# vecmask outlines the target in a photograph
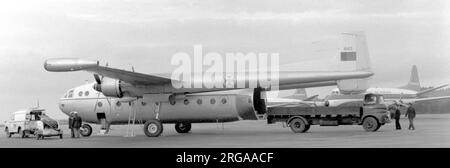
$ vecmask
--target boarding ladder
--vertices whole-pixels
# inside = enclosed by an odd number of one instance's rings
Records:
[[[137,110],[138,112],[137,105],[138,99],[135,100],[129,102],[131,107],[130,108],[128,120],[127,127],[127,129],[125,137],[134,137],[136,136],[135,133],[136,118]],[[139,123],[137,124],[142,124],[142,120],[140,119],[136,121]]]

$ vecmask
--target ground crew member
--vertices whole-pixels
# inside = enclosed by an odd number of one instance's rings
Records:
[[[401,129],[400,120],[399,122],[401,115],[401,113],[399,108],[396,108],[394,117],[395,119],[396,130],[401,130]]]
[[[80,138],[80,129],[82,122],[82,120],[80,116],[79,117],[77,112],[74,112],[74,116],[73,123],[72,127],[73,127],[75,135],[76,138]]]
[[[68,121],[69,128],[71,132],[71,138],[74,138],[75,136],[73,125],[74,120],[74,116],[73,112],[70,112],[69,117],[69,123]]]
[[[409,125],[408,129],[411,130],[409,129],[415,130],[414,124],[413,121],[416,115],[415,109],[412,107],[412,103],[409,103],[409,106],[405,115],[405,117],[408,117],[409,121]]]

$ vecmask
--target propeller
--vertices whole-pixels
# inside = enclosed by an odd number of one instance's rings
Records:
[[[99,92],[100,92],[102,91],[101,86],[103,78],[104,77],[100,78],[98,74],[94,74],[94,79],[95,77],[96,85],[95,83],[93,87],[94,89],[95,90]]]

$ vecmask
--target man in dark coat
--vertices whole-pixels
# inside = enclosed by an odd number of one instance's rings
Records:
[[[409,121],[409,125],[408,129],[411,130],[409,129],[415,130],[415,125],[414,127],[413,121],[416,115],[415,109],[413,108],[411,103],[410,103],[406,113],[405,116],[406,117],[408,117]]]
[[[75,135],[76,138],[80,138],[80,129],[82,122],[82,120],[80,116],[79,117],[77,112],[74,112],[74,115],[72,127],[75,134]]]
[[[68,125],[71,132],[71,138],[74,138],[75,136],[73,127],[74,117],[74,116],[73,112],[70,112],[69,117]]]
[[[394,115],[396,130],[401,130],[401,128],[400,121],[399,121],[401,116],[401,112],[400,111],[399,106],[396,102],[395,109],[394,108],[395,112]]]

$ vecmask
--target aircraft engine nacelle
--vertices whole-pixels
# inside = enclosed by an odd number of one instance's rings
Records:
[[[262,88],[259,87],[254,89],[253,98],[253,105],[255,110],[257,114],[261,115],[266,113],[266,94],[263,88]]]
[[[113,97],[122,98],[124,94],[121,87],[121,83],[123,83],[119,80],[111,79],[104,79],[101,84],[94,84],[94,89],[98,91],[104,93],[102,94],[108,97]]]

